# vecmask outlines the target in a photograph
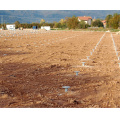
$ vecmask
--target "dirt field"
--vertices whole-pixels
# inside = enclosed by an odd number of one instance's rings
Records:
[[[118,53],[120,50],[120,35],[113,33],[108,32],[68,31],[43,31],[25,30],[21,31],[0,31],[0,108],[11,108],[9,107],[17,108],[30,108],[28,107],[37,108],[62,108],[66,107],[81,108],[92,108],[90,107],[99,108],[120,108],[120,70],[118,57],[120,54],[119,52],[117,57],[114,47],[111,34],[113,35],[114,41],[117,48]],[[63,87],[64,86],[70,86],[67,93]],[[78,75],[76,75],[75,71],[80,71]],[[82,65],[82,62],[85,62],[85,66]],[[88,60],[86,56],[91,56]],[[97,46],[95,50],[96,44]]]

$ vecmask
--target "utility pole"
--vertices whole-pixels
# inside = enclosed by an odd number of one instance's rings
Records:
[[[1,15],[1,25],[3,28],[3,15]]]

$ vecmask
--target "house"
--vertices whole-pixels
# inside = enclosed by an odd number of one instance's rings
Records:
[[[81,21],[85,21],[86,24],[91,25],[92,19],[92,17],[88,16],[79,16],[78,19],[79,23]]]
[[[104,28],[106,28],[106,20],[102,20],[101,22],[103,23]]]
[[[41,29],[50,30],[50,26],[41,26]]]
[[[15,24],[8,24],[10,25],[6,25],[7,30],[15,30]]]

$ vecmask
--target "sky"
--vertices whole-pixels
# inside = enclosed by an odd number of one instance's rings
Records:
[[[0,7],[1,10],[118,10],[120,9],[119,4],[119,0],[109,1],[111,0],[99,0],[101,1],[93,0],[81,0],[83,1],[79,0],[58,0],[60,1],[52,0],[30,0],[32,1],[28,0],[18,0],[20,1],[12,0],[4,0],[0,2],[1,6]]]

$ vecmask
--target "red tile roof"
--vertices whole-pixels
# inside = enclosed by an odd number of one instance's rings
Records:
[[[79,16],[78,19],[81,20],[87,21],[88,20],[93,18],[89,16]]]
[[[106,23],[106,20],[102,20],[101,22]]]
[[[102,20],[101,22],[102,22],[105,27],[106,24],[106,20]]]

